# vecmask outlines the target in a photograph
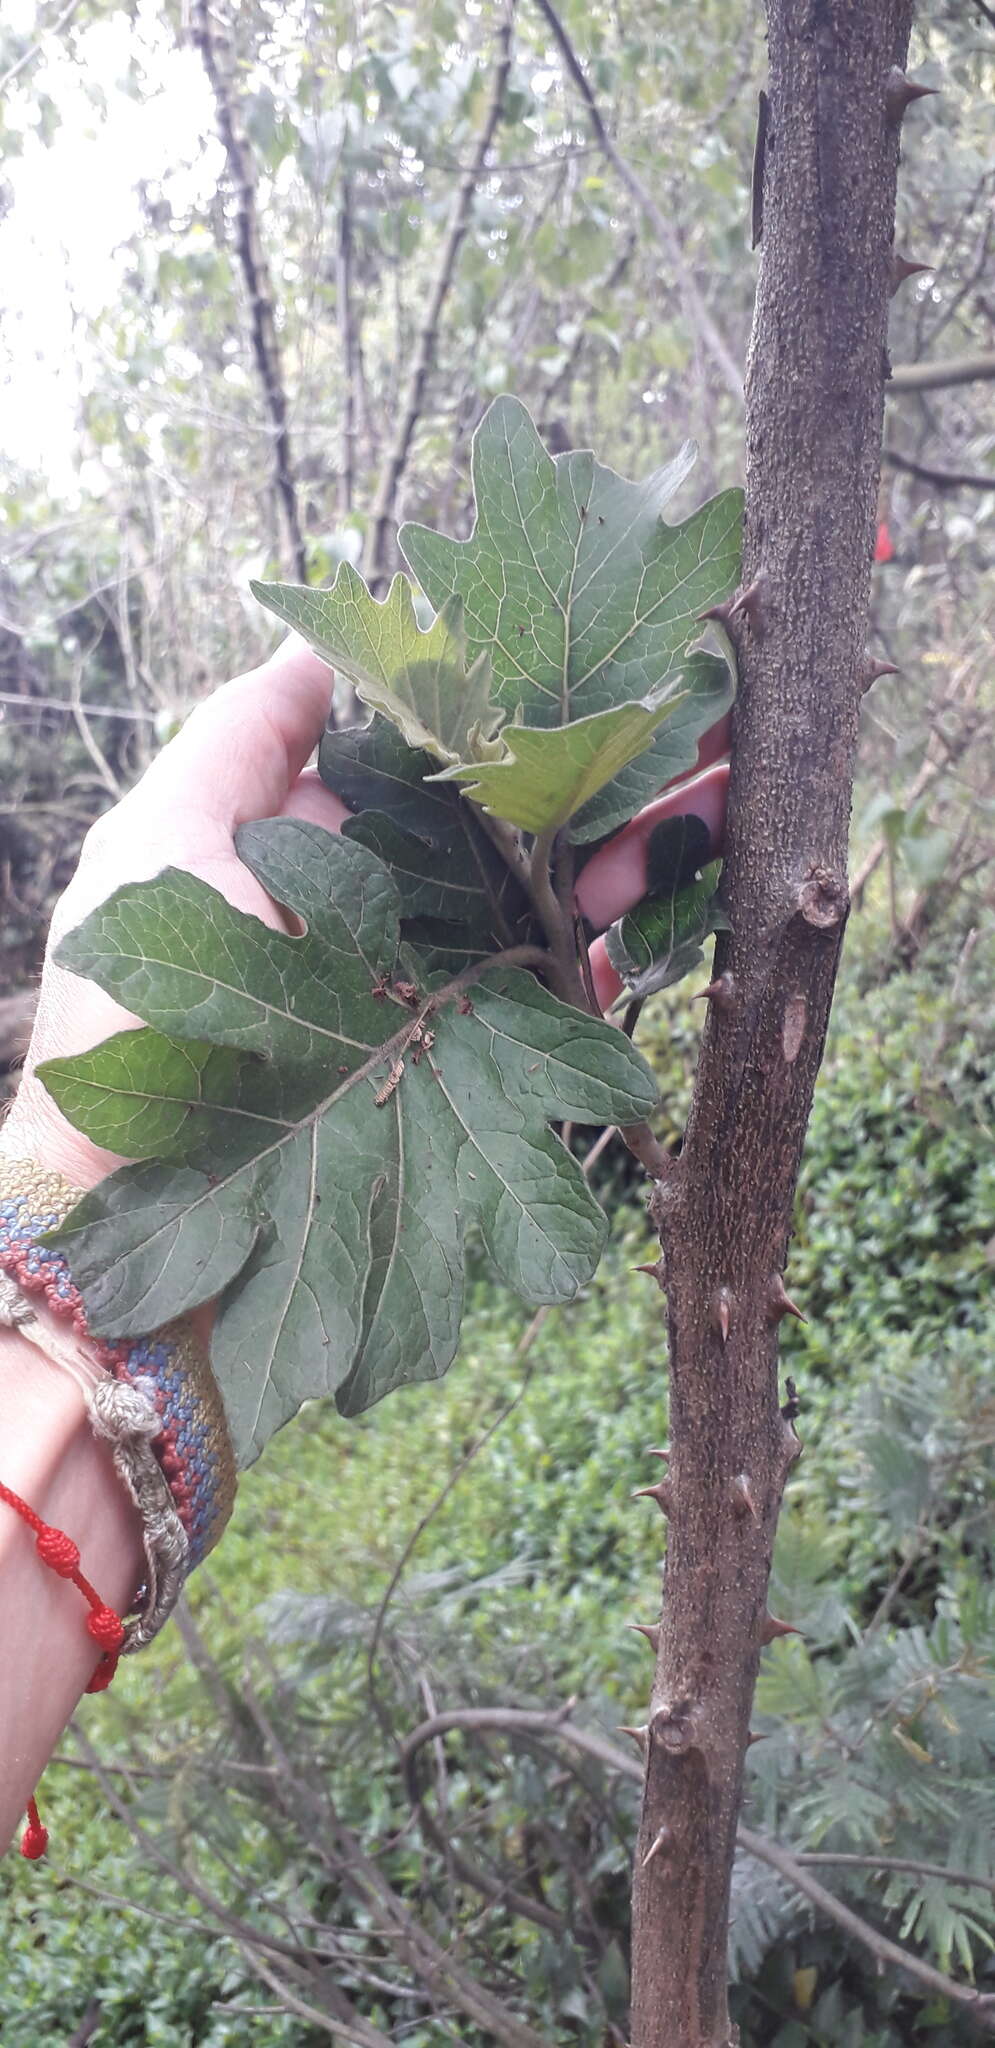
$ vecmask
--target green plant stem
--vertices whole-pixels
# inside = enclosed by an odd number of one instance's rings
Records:
[[[553,864],[559,828],[549,828],[535,838],[529,863],[527,884],[533,905],[547,939],[555,965],[558,992],[562,999],[587,1012],[589,1005],[580,970],[573,930],[572,914],[565,913],[562,901],[553,879]]]

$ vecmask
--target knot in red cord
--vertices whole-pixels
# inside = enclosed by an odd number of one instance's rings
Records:
[[[107,1653],[102,1657],[85,1689],[88,1694],[98,1693],[107,1689],[114,1678],[119,1660],[116,1653]]]
[[[41,1823],[35,1798],[28,1800],[28,1824],[23,1831],[20,1844],[20,1853],[28,1860],[37,1860],[45,1854],[49,1838],[47,1829]]]
[[[86,1626],[88,1631],[101,1648],[112,1653],[118,1651],[123,1643],[125,1632],[121,1619],[108,1607],[101,1605],[94,1608],[87,1617]]]
[[[41,1561],[58,1575],[64,1578],[70,1578],[80,1565],[80,1553],[77,1545],[66,1533],[52,1526],[43,1525],[36,1539],[36,1547]]]

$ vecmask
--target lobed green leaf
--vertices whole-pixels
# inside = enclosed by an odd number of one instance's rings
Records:
[[[386,868],[367,848],[295,819],[243,828],[239,855],[276,900],[305,923],[299,937],[270,929],[179,870],[122,890],[61,943],[60,962],[94,979],[151,1026],[40,1070],[53,1097],[76,1125],[134,1160],[87,1196],[59,1232],[97,1335],[138,1334],[221,1293],[211,1350],[241,1460],[248,1461],[304,1400],[333,1393],[342,1412],[356,1413],[396,1386],[443,1373],[454,1355],[462,1312],[465,1227],[475,1221],[498,1274],[530,1303],[566,1301],[588,1280],[600,1257],[607,1223],[576,1162],[548,1128],[549,1121],[632,1122],[652,1110],[656,1090],[648,1068],[621,1033],[556,1001],[532,975],[495,961],[472,985],[402,987],[398,979],[401,898]]]
[[[648,698],[578,719],[566,726],[549,728],[506,725],[497,743],[499,756],[474,763],[461,763],[446,770],[437,779],[460,780],[468,796],[491,813],[536,835],[565,823],[650,744],[663,722],[674,713],[686,694],[675,685]]]
[[[557,726],[649,696],[679,676],[686,696],[683,718],[672,718],[634,768],[626,768],[584,806],[572,833],[579,841],[599,837],[627,818],[674,776],[693,767],[699,735],[727,709],[732,695],[731,673],[715,655],[689,653],[699,635],[698,616],[732,590],[739,574],[742,493],[727,490],[676,525],[666,524],[661,513],[692,468],[696,451],[687,443],[675,460],[639,485],[624,480],[585,451],[549,456],[524,405],[505,395],[491,405],[474,438],[472,468],[477,517],[471,538],[461,542],[409,523],[398,535],[403,554],[437,612],[458,600],[467,659],[489,658],[493,701],[529,726]]]
[[[254,582],[249,587],[263,605],[300,634],[316,652],[350,680],[362,700],[391,719],[411,747],[425,748],[442,761],[456,761],[467,753],[474,729],[493,730],[503,714],[491,701],[489,655],[480,651],[468,666],[460,624],[461,606],[458,600],[445,606],[425,631],[420,628],[415,615],[411,587],[404,575],[396,575],[384,600],[376,601],[352,565],[342,562],[331,590]]]

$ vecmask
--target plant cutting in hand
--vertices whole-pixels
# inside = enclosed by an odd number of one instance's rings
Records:
[[[741,494],[729,490],[672,525],[662,515],[694,461],[690,447],[642,484],[627,483],[583,451],[550,458],[523,406],[503,397],[483,419],[474,447],[475,526],[465,542],[409,525],[399,540],[421,595],[399,574],[380,603],[347,564],[330,590],[260,584],[256,595],[346,677],[373,715],[365,727],[325,735],[319,772],[344,806],[341,836],[289,817],[242,828],[239,855],[287,914],[289,930],[275,933],[184,871],[123,888],[62,942],[61,964],[94,980],[144,1022],[85,1054],[47,1062],[42,1077],[62,1111],[92,1139],[132,1161],[84,1198],[60,1233],[96,1334],[134,1336],[217,1297],[211,1354],[242,1463],[306,1400],[330,1394],[351,1415],[398,1386],[445,1372],[459,1343],[466,1229],[475,1225],[498,1274],[530,1304],[569,1301],[596,1269],[608,1226],[577,1162],[552,1127],[564,1122],[617,1125],[652,1173],[664,1160],[647,1124],[657,1098],[653,1076],[626,1034],[600,1015],[610,1001],[639,1002],[700,962],[702,942],[722,919],[715,898],[732,676],[725,658],[703,646],[701,616],[730,597],[739,569]],[[626,906],[602,938],[608,903]]]

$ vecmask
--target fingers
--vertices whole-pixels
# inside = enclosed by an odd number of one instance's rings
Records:
[[[671,818],[693,816],[700,818],[708,828],[710,859],[722,851],[729,776],[729,764],[721,763],[687,781],[672,786],[636,816],[587,863],[576,884],[576,906],[599,932],[638,903],[647,891],[647,866],[650,840],[655,827]]]
[[[604,938],[599,936],[593,940],[589,949],[589,961],[593,991],[601,1012],[605,1015],[624,989],[623,981],[609,961]],[[610,1021],[618,1022],[617,1018]]]
[[[293,634],[264,665],[222,686],[197,707],[181,731],[157,759],[126,803],[161,818],[179,808],[232,832],[240,823],[278,814],[325,726],[332,690],[333,672]]]
[[[331,832],[338,832],[346,819],[352,815],[347,806],[322,783],[316,771],[307,768],[291,787],[280,808],[282,815],[296,817],[319,825]]]

